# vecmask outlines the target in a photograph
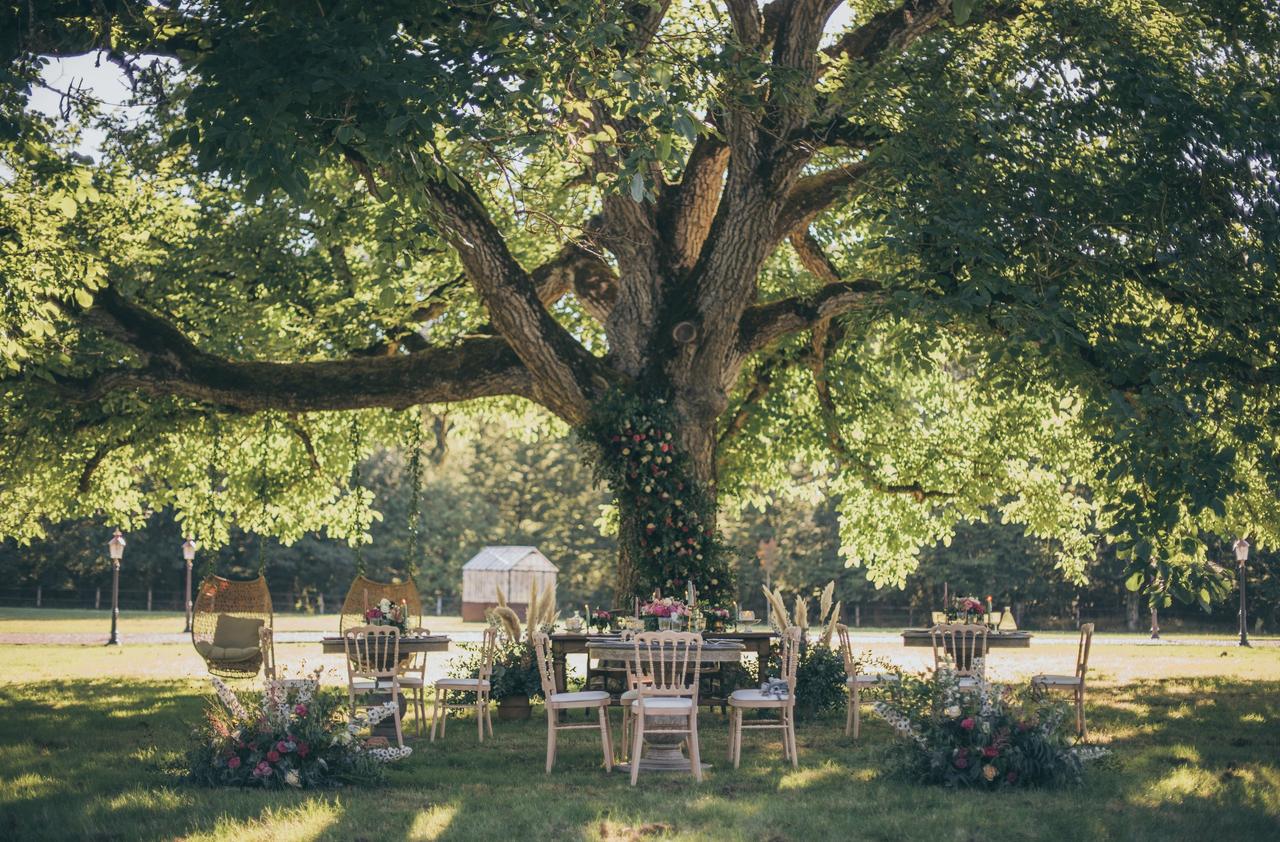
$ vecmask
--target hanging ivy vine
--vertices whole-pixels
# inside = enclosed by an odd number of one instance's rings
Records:
[[[636,566],[636,596],[646,596],[655,589],[669,595],[681,596],[691,580],[701,600],[724,608],[732,604],[735,594],[732,578],[733,552],[712,525],[715,521],[715,499],[693,476],[690,458],[677,447],[675,414],[665,399],[616,394],[598,403],[593,417],[579,429],[579,436],[590,445],[597,479],[610,485],[619,511],[619,543]]]

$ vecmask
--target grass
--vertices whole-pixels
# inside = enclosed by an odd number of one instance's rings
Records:
[[[414,756],[392,768],[389,786],[377,789],[304,793],[213,791],[189,786],[181,779],[180,760],[207,693],[196,658],[185,646],[7,646],[0,654],[0,838],[309,840],[402,838],[427,840],[552,839],[579,840],[700,839],[726,840],[955,839],[1171,840],[1217,838],[1276,839],[1280,824],[1280,650],[1188,646],[1157,647],[1116,644],[1095,649],[1098,682],[1090,691],[1091,738],[1114,748],[1114,761],[1095,769],[1081,788],[983,795],[949,792],[881,778],[879,757],[893,736],[868,710],[860,743],[843,738],[840,714],[800,726],[801,766],[796,772],[782,765],[780,743],[759,734],[748,736],[740,771],[724,764],[726,723],[717,713],[701,715],[703,758],[716,765],[699,787],[687,776],[648,775],[632,790],[623,774],[605,775],[590,731],[565,733],[556,772],[544,776],[545,721],[538,714],[528,723],[496,722],[497,738],[479,747],[467,722],[436,743],[416,739]],[[1010,676],[1069,664],[1073,647],[1054,642],[998,663]],[[311,644],[280,647],[283,663],[326,662]],[[879,652],[905,660],[900,647]]]

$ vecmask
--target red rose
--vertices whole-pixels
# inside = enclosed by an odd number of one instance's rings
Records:
[[[237,769],[241,764],[241,759],[237,756],[233,756],[227,760],[227,764],[228,768],[233,769]]]
[[[304,704],[297,704],[294,709],[294,713],[299,717],[306,717],[308,713],[308,707]]]
[[[297,746],[297,753],[301,758],[305,758],[308,756],[310,751],[309,744],[305,742],[299,742]]]
[[[974,719],[972,717],[968,717],[961,721],[960,726],[965,730],[972,730],[975,725]]]
[[[984,748],[982,753],[984,757],[989,758],[993,758],[999,756],[999,750],[994,746],[989,746]]]
[[[275,763],[279,761],[281,757],[279,753],[273,749],[267,753],[266,757],[267,761],[271,763]]]

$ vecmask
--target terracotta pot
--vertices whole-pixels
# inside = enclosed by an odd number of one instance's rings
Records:
[[[502,721],[516,721],[529,719],[531,715],[531,703],[528,697],[505,697],[498,702],[498,718]]]

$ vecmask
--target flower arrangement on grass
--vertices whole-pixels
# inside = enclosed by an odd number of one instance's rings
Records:
[[[189,779],[202,785],[274,788],[310,788],[349,783],[376,783],[382,779],[384,763],[410,756],[412,748],[371,747],[355,735],[393,713],[390,702],[350,717],[346,696],[335,688],[320,689],[318,670],[312,677],[289,680],[266,680],[260,697],[236,693],[218,678],[211,679],[218,699],[210,701],[204,719],[195,732],[196,743],[187,754]]]
[[[1051,786],[1082,781],[1084,763],[1106,755],[1106,748],[1070,745],[1065,725],[1069,717],[1069,707],[1062,701],[1040,697],[1029,689],[1019,690],[979,680],[976,691],[960,693],[955,675],[943,669],[928,678],[901,674],[898,681],[881,685],[882,699],[874,703],[874,710],[905,738],[894,748],[900,772],[923,782],[947,786],[986,789]]]
[[[409,612],[405,603],[393,603],[388,598],[384,598],[379,601],[378,605],[365,611],[364,618],[369,625],[382,626],[393,626],[397,628],[402,636],[408,633]]]

